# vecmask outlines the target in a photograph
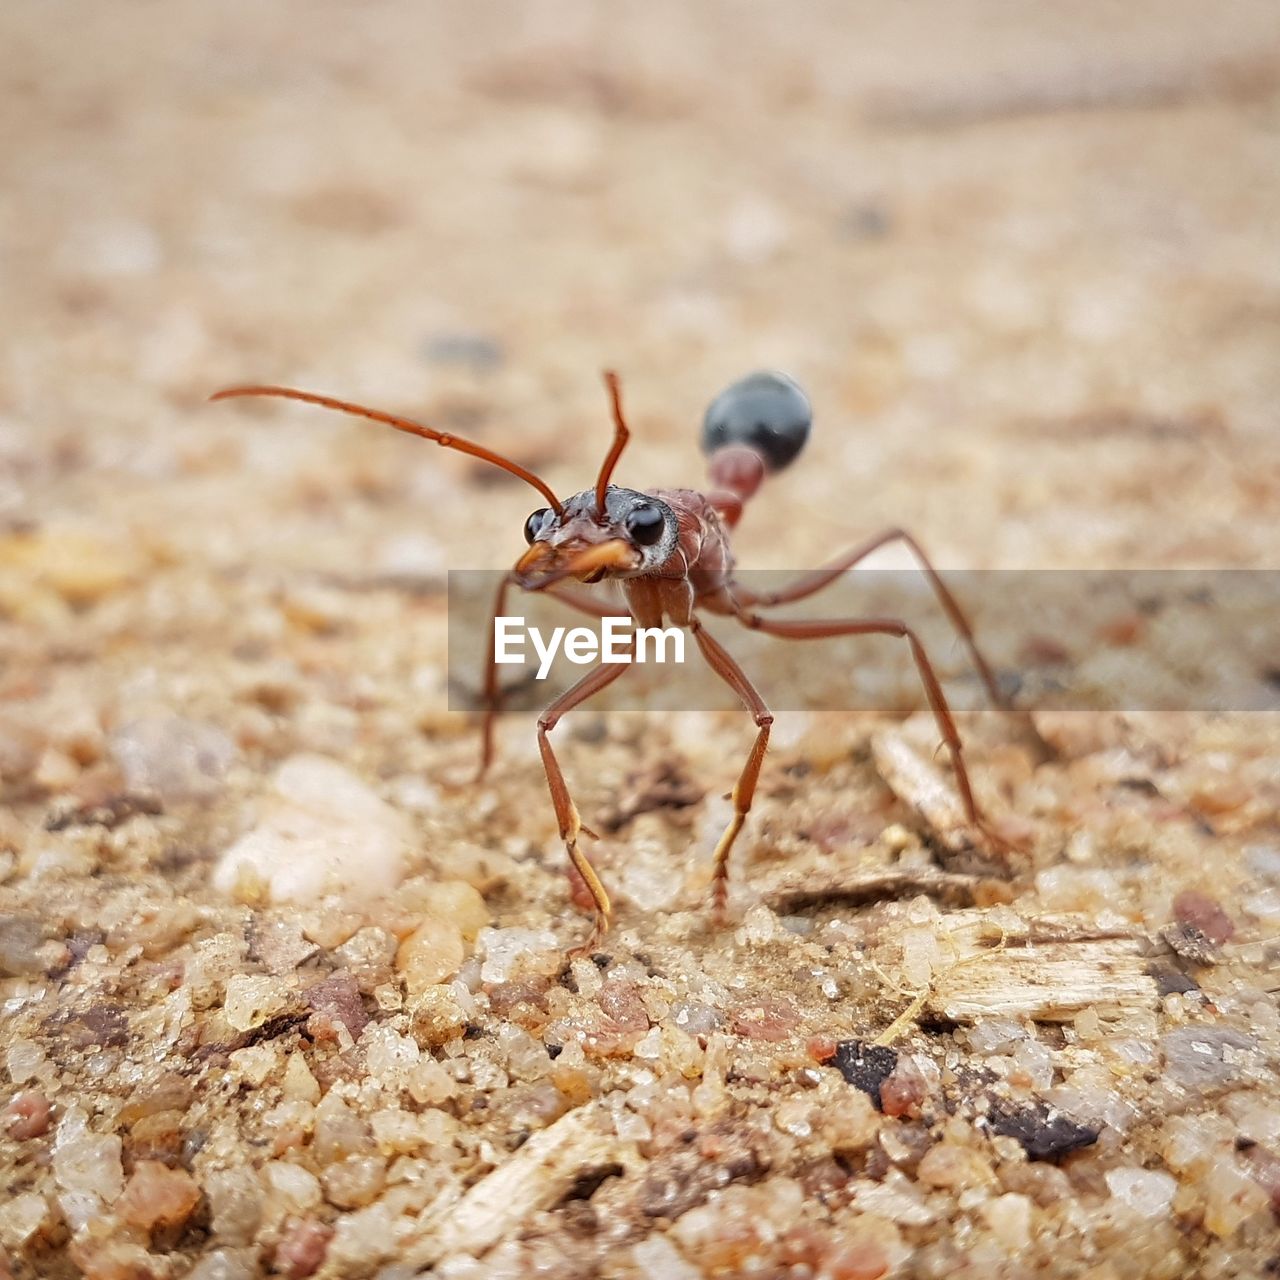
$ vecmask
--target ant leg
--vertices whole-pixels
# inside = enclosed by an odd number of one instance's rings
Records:
[[[501,689],[498,677],[498,667],[496,653],[497,618],[505,615],[505,602],[508,589],[515,581],[514,575],[507,572],[500,581],[490,619],[489,632],[489,646],[483,691],[484,709],[481,730],[481,756],[476,778],[477,782],[484,778],[494,758],[494,726],[501,709]]]
[[[494,726],[501,710],[502,694],[496,658],[496,619],[504,615],[507,591],[515,582],[514,574],[506,574],[500,582],[490,620],[489,633],[489,650],[483,690],[484,709],[481,731],[481,757],[475,781],[483,780],[494,759]],[[545,593],[585,614],[599,618],[614,616],[627,616],[623,606],[609,607],[588,597],[556,586],[544,589]]]
[[[714,902],[717,915],[722,917],[727,903],[729,854],[751,808],[761,768],[767,749],[773,717],[763,699],[734,659],[703,627],[696,617],[691,619],[690,626],[698,646],[712,670],[728,684],[743,702],[757,726],[757,736],[732,792],[734,815],[718,842],[714,854]]]
[[[891,618],[812,620],[770,619],[752,612],[740,611],[736,617],[747,628],[783,638],[800,639],[816,639],[850,635],[886,635],[905,639],[908,643],[937,726],[950,755],[953,770],[969,824],[1002,849],[1009,848],[1009,842],[991,829],[976,803],[964,758],[962,743],[948,702],[925,650],[915,633],[901,620]]]
[[[992,669],[981,652],[967,616],[914,537],[901,528],[892,528],[860,545],[825,568],[802,576],[790,585],[776,592],[760,594],[746,593],[739,597],[744,604],[766,607],[794,602],[816,594],[875,551],[892,542],[900,541],[906,544],[928,579],[944,612],[964,643],[994,705],[1006,711],[1014,710],[1010,699],[1000,688]]]
[[[595,949],[609,928],[611,906],[608,894],[586,855],[578,847],[578,836],[585,831],[549,739],[549,735],[563,715],[609,685],[628,669],[629,661],[618,663],[602,663],[552,702],[538,720],[538,745],[559,827],[571,863],[581,876],[594,902],[596,914],[593,929],[586,942],[573,950],[572,955],[586,954]]]

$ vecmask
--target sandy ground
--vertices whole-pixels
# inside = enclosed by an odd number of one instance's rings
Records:
[[[589,924],[572,901],[527,715],[503,720],[499,768],[475,785],[475,719],[449,707],[445,573],[513,562],[533,493],[460,457],[299,406],[207,405],[209,391],[244,379],[293,383],[411,414],[515,455],[566,494],[589,485],[609,435],[600,369],[621,371],[635,437],[619,478],[634,487],[700,483],[696,428],[709,397],[748,368],[788,369],[817,409],[813,444],[752,508],[735,542],[746,566],[802,570],[890,524],[909,527],[943,566],[977,568],[1274,568],[1280,477],[1280,42],[1272,4],[1083,4],[1028,13],[972,0],[933,5],[8,5],[0,22],[0,947],[0,1269],[18,1277],[487,1276],[1258,1276],[1280,1256],[1280,1036],[1273,941],[1280,920],[1280,728],[1274,714],[965,718],[978,796],[1020,846],[1001,856],[968,839],[928,716],[783,714],[737,861],[728,926],[707,911],[708,861],[750,728],[740,712],[571,717],[562,754],[618,914],[601,953],[564,966]],[[1141,653],[1141,619],[1097,643]]]

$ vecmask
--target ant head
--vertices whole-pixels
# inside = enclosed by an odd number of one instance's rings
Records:
[[[531,514],[525,524],[525,538],[531,545],[514,570],[522,586],[535,590],[572,576],[583,582],[596,582],[605,577],[630,577],[655,571],[671,557],[678,543],[678,521],[669,505],[645,493],[610,485],[606,488],[603,512],[596,507],[596,490],[586,490],[565,500],[561,515],[542,507]]]

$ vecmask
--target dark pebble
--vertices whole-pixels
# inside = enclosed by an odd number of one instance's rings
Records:
[[[1017,1140],[1031,1160],[1056,1161],[1072,1151],[1093,1145],[1097,1140],[1101,1129],[1075,1122],[1058,1109],[1044,1103],[1037,1103],[1023,1108],[997,1106],[990,1116],[989,1125],[994,1133]]]
[[[878,1111],[883,1109],[880,1089],[882,1082],[891,1075],[897,1065],[898,1053],[889,1047],[870,1045],[857,1040],[837,1042],[835,1053],[828,1064],[836,1067],[847,1081],[868,1095]]]

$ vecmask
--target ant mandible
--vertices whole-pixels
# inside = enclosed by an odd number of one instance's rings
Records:
[[[514,461],[467,439],[391,414],[323,395],[274,385],[232,386],[210,398],[277,397],[300,401],[376,421],[493,464],[529,483],[549,504],[530,515],[523,528],[529,548],[502,580],[493,612],[501,616],[509,587],[544,592],[593,617],[611,617],[616,611],[566,587],[567,581],[619,580],[632,619],[639,627],[661,627],[665,620],[690,631],[709,666],[742,701],[757,727],[756,737],[732,792],[733,815],[714,852],[714,899],[718,915],[726,907],[729,854],[751,808],[774,720],[765,702],[733,657],[702,625],[697,610],[732,617],[751,630],[794,640],[854,635],[887,635],[906,641],[950,759],[969,824],[1000,846],[1006,842],[989,828],[974,798],[954,717],[925,649],[913,630],[898,618],[778,619],[760,611],[814,596],[874,551],[892,542],[904,543],[918,561],[947,616],[962,639],[994,705],[1012,709],[976,643],[969,620],[914,538],[902,528],[891,528],[776,592],[753,593],[735,581],[730,534],[766,476],[788,467],[805,445],[813,422],[809,400],[796,382],[779,372],[756,372],[727,387],[706,411],[701,442],[709,462],[710,490],[668,489],[640,492],[609,483],[629,438],[615,372],[604,373],[615,433],[593,487],[562,501],[540,477]],[[610,925],[611,899],[578,841],[586,834],[549,737],[563,716],[623,675],[627,663],[601,664],[553,701],[537,721],[538,745],[560,831],[568,856],[590,892],[596,913],[592,933],[575,955],[594,950]],[[500,689],[492,646],[485,681],[481,776],[493,760],[494,721],[499,709]]]

